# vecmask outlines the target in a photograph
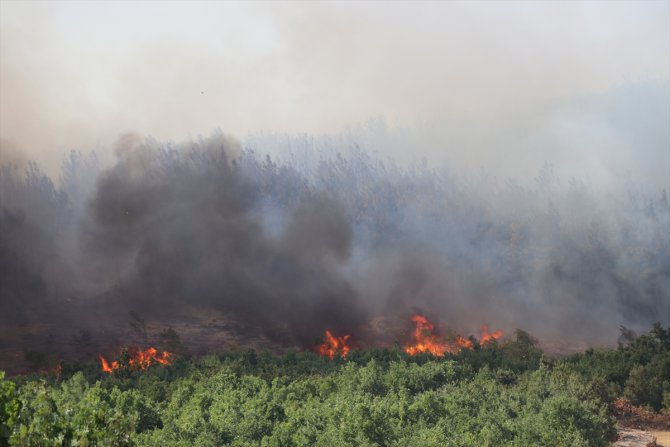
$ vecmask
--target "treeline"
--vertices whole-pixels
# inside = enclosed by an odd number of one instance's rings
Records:
[[[649,333],[638,336],[625,329],[616,350],[590,350],[559,361],[545,357],[529,334],[518,330],[514,339],[438,358],[428,355],[408,356],[400,349],[352,350],[346,359],[330,360],[310,352],[289,351],[280,357],[267,352],[231,352],[194,359],[182,357],[170,366],[154,366],[142,372],[123,368],[110,375],[99,372],[99,365],[63,365],[59,373],[5,378],[0,381],[0,444],[16,446],[106,445],[113,446],[482,446],[608,446],[614,434],[614,421],[608,405],[613,398],[624,395],[635,403],[670,413],[670,330],[657,323]]]
[[[606,343],[615,337],[618,323],[639,329],[670,314],[670,232],[670,204],[665,190],[648,190],[623,179],[605,189],[584,180],[559,178],[549,164],[538,172],[534,181],[523,183],[476,172],[459,172],[449,165],[439,168],[420,163],[404,166],[380,156],[382,147],[358,147],[358,140],[268,135],[249,138],[237,152],[224,137],[215,136],[182,144],[164,144],[149,140],[123,153],[111,167],[94,156],[72,151],[64,160],[60,180],[50,178],[33,162],[23,169],[9,165],[0,166],[0,317],[12,323],[34,321],[36,308],[48,316],[64,312],[63,301],[82,302],[104,296],[123,295],[132,310],[150,302],[196,302],[238,312],[237,319],[257,317],[259,305],[246,315],[245,302],[261,299],[265,306],[296,296],[296,281],[286,282],[264,259],[276,259],[290,278],[312,278],[313,273],[299,263],[312,256],[321,261],[324,278],[317,285],[303,279],[304,303],[334,295],[351,304],[346,311],[367,322],[369,309],[421,307],[444,317],[446,325],[465,324],[461,331],[486,323],[505,327],[523,326],[544,339],[567,333],[573,340]],[[242,272],[224,270],[232,278],[221,279],[221,270],[210,266],[227,265],[231,257]],[[477,321],[464,321],[464,308],[477,307]],[[282,298],[263,296],[267,288],[275,293],[291,284]],[[240,284],[244,293],[227,295],[231,283]],[[373,129],[360,140],[380,139]],[[263,156],[265,148],[276,148],[276,157]],[[324,215],[318,226],[307,218]],[[266,280],[279,277],[273,285],[257,280],[262,276]],[[270,317],[259,326],[271,326]]]

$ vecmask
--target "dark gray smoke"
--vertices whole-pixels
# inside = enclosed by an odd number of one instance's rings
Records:
[[[114,166],[102,170],[96,157],[72,153],[65,161],[58,187],[32,163],[24,172],[8,164],[0,169],[0,309],[5,323],[34,334],[45,321],[65,332],[95,325],[92,315],[124,320],[130,310],[168,324],[193,308],[222,312],[240,324],[238,331],[258,331],[283,346],[311,346],[325,329],[350,334],[363,345],[391,341],[397,334],[375,333],[373,321],[402,321],[418,310],[450,327],[473,334],[481,323],[507,330],[522,326],[540,337],[597,343],[615,342],[619,324],[642,328],[654,321],[670,323],[670,209],[666,191],[647,191],[623,181],[618,189],[598,190],[587,182],[559,180],[549,164],[538,174],[533,188],[481,175],[458,175],[447,168],[438,171],[421,164],[403,168],[360,149],[354,141],[268,135],[248,139],[245,149],[220,135],[178,146],[122,139]],[[283,155],[274,159],[258,156],[264,146],[284,146]]]
[[[317,191],[302,190],[291,202],[282,206],[285,222],[280,232],[273,235],[266,230],[258,212],[259,204],[268,195],[259,179],[245,175],[238,159],[232,159],[231,143],[221,138],[214,138],[192,149],[170,150],[141,147],[127,154],[111,169],[103,173],[88,206],[89,213],[83,224],[85,259],[92,259],[103,283],[116,271],[117,299],[125,302],[129,308],[155,309],[160,314],[166,308],[167,314],[178,312],[182,303],[223,310],[271,335],[282,337],[284,343],[309,344],[327,327],[340,331],[355,331],[365,321],[366,316],[354,290],[340,271],[350,252],[352,235],[343,204],[332,197]]]

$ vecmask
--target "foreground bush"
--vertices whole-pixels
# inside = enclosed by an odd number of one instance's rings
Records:
[[[492,369],[487,365],[476,371],[464,362],[444,359],[371,359],[366,362],[329,362],[307,355],[300,358],[257,357],[246,355],[234,359],[210,357],[202,360],[178,378],[170,377],[168,370],[159,368],[134,378],[109,377],[90,386],[80,372],[58,385],[49,385],[43,380],[28,380],[12,392],[19,405],[10,427],[9,444],[31,446],[77,445],[200,446],[503,446],[606,446],[612,435],[613,423],[607,414],[606,406],[592,386],[562,363],[551,365],[544,363],[535,370],[516,373],[509,369]],[[271,379],[258,370],[287,361],[296,365],[292,375],[277,374]],[[146,382],[155,382],[164,392],[155,394],[156,387]],[[302,371],[309,364],[314,365],[313,373]],[[152,393],[165,399],[147,397]],[[251,362],[245,369],[243,359]]]
[[[42,380],[29,381],[20,388],[16,397],[17,406],[12,416],[13,426],[8,440],[10,445],[25,446],[124,446],[133,444],[132,438],[135,434],[160,425],[160,419],[151,402],[136,391],[120,391],[117,387],[108,392],[99,382],[90,387],[82,374],[78,373],[58,387],[49,386]]]
[[[609,400],[621,395],[636,405],[644,406],[654,411],[664,410],[670,412],[670,399],[664,396],[670,395],[670,328],[665,329],[657,322],[650,332],[639,336],[622,327],[622,336],[617,348],[613,350],[589,350],[584,353],[573,355],[568,361],[573,369],[590,381],[600,381],[604,387],[604,398]]]

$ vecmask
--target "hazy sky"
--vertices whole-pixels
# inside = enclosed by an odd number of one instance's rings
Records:
[[[473,164],[500,166],[505,174],[550,160],[569,170],[578,164],[584,173],[624,169],[630,162],[634,173],[664,183],[669,177],[670,105],[670,2],[409,2],[236,3],[228,2],[57,2],[0,1],[0,157],[23,155],[56,167],[64,150],[109,146],[123,132],[132,131],[162,139],[184,139],[219,128],[239,138],[258,130],[318,133],[336,132],[378,115],[392,125],[429,124],[438,130],[440,144],[425,147],[426,155],[468,159]]]

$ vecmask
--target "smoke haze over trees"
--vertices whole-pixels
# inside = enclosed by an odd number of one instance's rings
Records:
[[[421,163],[401,165],[375,151],[385,141],[378,129],[370,128],[361,133],[327,137],[254,134],[239,144],[217,132],[208,138],[176,144],[126,136],[117,141],[116,161],[107,167],[94,153],[71,152],[64,160],[60,179],[48,178],[34,162],[21,169],[11,162],[0,167],[0,313],[3,319],[33,327],[46,321],[67,331],[96,324],[87,320],[87,305],[109,314],[136,311],[170,322],[185,306],[219,310],[276,341],[279,345],[308,347],[328,328],[337,333],[352,333],[359,344],[392,343],[397,334],[381,334],[370,326],[373,320],[402,321],[418,309],[439,318],[443,326],[472,334],[482,323],[508,330],[521,327],[540,337],[591,343],[614,343],[620,325],[637,328],[670,321],[670,207],[666,192],[623,181],[615,188],[600,188],[586,180],[560,178],[548,163],[529,186],[482,172],[455,171],[448,164],[438,169]],[[275,157],[263,155],[271,148]]]

